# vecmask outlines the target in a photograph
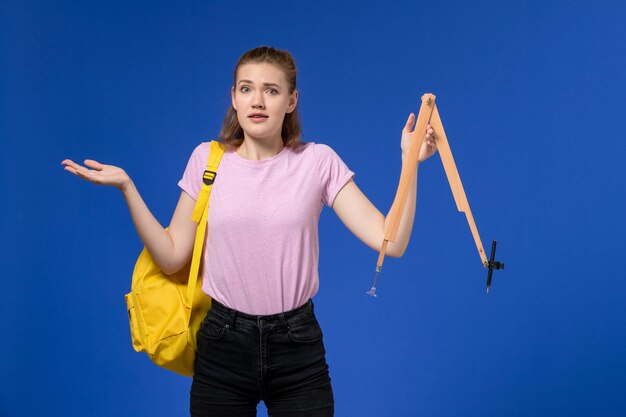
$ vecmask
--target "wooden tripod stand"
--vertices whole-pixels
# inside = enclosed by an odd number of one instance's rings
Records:
[[[456,165],[435,103],[435,94],[424,94],[422,98],[422,102],[408,153],[401,174],[398,189],[388,216],[388,221],[378,259],[374,283],[368,294],[376,297],[376,286],[378,275],[381,271],[388,243],[395,241],[396,236],[407,197],[411,179],[415,177],[417,169],[419,154],[422,144],[424,133],[429,122],[433,130],[438,150],[459,212],[464,211],[483,265],[488,271],[486,290],[489,294],[493,269],[504,269],[504,264],[495,260],[496,241],[492,241],[491,257],[487,259]]]

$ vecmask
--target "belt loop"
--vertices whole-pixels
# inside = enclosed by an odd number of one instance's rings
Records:
[[[284,313],[280,313],[279,316],[281,323],[285,328],[289,329],[289,326],[285,317]]]
[[[235,320],[237,312],[233,309],[229,309],[229,322],[230,326],[235,327]]]

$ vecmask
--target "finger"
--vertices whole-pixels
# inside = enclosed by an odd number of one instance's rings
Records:
[[[77,173],[76,169],[70,166],[65,166],[64,169],[65,170],[73,174],[77,174]]]
[[[84,178],[84,171],[87,171],[87,169],[78,164],[74,163],[73,161],[67,160],[66,160],[64,164],[64,169],[69,172]]]
[[[407,133],[411,133],[413,130],[413,125],[415,122],[415,117],[414,113],[411,112],[404,127],[403,132]]]
[[[93,171],[88,170],[84,167],[78,166],[76,168],[71,166],[66,166],[64,169],[69,172],[83,179],[90,181],[92,181],[92,176],[90,175]]]
[[[85,165],[97,170],[100,171],[104,168],[104,165],[94,160],[86,159],[84,162]]]
[[[62,161],[61,164],[65,166],[77,167],[78,165],[73,161],[69,159],[66,159]]]

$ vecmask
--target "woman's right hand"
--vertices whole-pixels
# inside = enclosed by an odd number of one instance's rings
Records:
[[[102,164],[94,160],[85,160],[84,163],[87,167],[82,166],[68,159],[64,159],[61,163],[66,171],[68,171],[92,183],[101,185],[114,186],[122,191],[131,184],[130,178],[124,170],[115,166]]]
[[[172,219],[167,230],[164,229],[148,208],[132,181],[123,169],[115,166],[102,164],[93,160],[85,160],[83,166],[65,158],[61,163],[66,170],[90,182],[101,185],[114,186],[121,190],[129,208],[131,216],[140,237],[156,263],[167,275],[182,269],[192,255],[196,230],[198,225],[191,219],[196,201],[185,192],[181,190],[181,195]]]

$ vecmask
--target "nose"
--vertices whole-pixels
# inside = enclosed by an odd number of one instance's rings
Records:
[[[264,109],[264,102],[263,93],[261,92],[257,92],[253,95],[252,106],[254,108]]]

